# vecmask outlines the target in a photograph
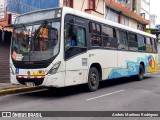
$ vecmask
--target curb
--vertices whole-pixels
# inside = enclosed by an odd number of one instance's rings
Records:
[[[6,89],[4,90],[0,90],[0,96],[11,94],[18,93],[31,91],[36,90],[43,89],[43,87],[42,86],[39,86],[35,87],[27,87],[13,88]]]

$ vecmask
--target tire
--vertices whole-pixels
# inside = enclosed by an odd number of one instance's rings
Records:
[[[100,79],[98,70],[94,67],[91,67],[89,73],[88,78],[88,82],[86,86],[87,90],[87,91],[92,92],[97,90],[99,86],[99,81]]]
[[[143,80],[144,78],[144,68],[142,64],[140,64],[139,68],[139,72],[137,76],[136,75],[136,80],[139,81]]]

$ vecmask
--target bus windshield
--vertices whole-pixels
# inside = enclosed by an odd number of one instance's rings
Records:
[[[60,22],[48,22],[44,21],[43,23],[35,23],[30,25],[26,25],[24,24],[15,26],[12,37],[12,47],[11,52],[12,58],[16,61],[38,61],[47,60],[57,55],[59,51],[60,26]]]

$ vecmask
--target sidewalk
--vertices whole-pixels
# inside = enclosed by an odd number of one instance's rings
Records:
[[[36,87],[38,86],[34,87],[30,87],[23,85],[14,85],[10,83],[0,83],[0,96],[5,95],[16,93],[24,92],[36,90],[44,88],[40,86]]]

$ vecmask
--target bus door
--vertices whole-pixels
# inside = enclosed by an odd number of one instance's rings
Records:
[[[87,67],[88,69],[87,63],[88,59],[87,58],[87,50],[86,35],[86,31],[85,24],[86,24],[85,20],[84,20],[80,18],[69,15],[68,14],[65,18],[64,32],[64,45],[65,53],[64,55],[66,63],[66,71],[65,84],[66,86],[80,84],[84,83],[86,80],[85,76],[87,76]]]

